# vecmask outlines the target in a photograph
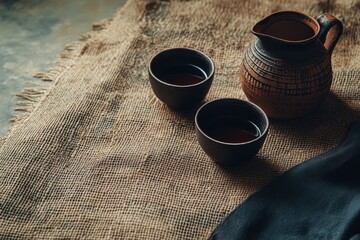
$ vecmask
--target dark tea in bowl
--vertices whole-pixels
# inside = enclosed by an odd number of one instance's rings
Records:
[[[204,99],[208,92],[212,83],[214,75],[214,64],[212,60],[202,52],[188,48],[171,48],[160,52],[151,59],[148,70],[150,83],[153,91],[157,98],[167,105],[169,107],[175,109],[179,109],[195,107]]]
[[[262,146],[266,138],[269,126],[268,118],[262,109],[256,105],[252,103],[238,99],[227,98],[225,99],[220,99],[204,104],[197,112],[195,118],[196,133],[199,144],[208,156],[216,162],[222,164],[231,165],[235,165],[251,159],[255,156]]]
[[[175,65],[168,68],[163,71],[159,77],[159,79],[169,84],[183,86],[197,84],[203,81],[207,78],[207,74],[204,70],[197,66],[192,64],[178,64],[180,65]]]
[[[261,135],[261,133],[259,129],[253,122],[246,120],[234,118],[229,118],[221,119],[221,118],[214,121],[209,121],[212,123],[205,124],[204,128],[204,132],[206,132],[208,136],[219,141],[229,143],[241,143],[251,141],[255,139]]]

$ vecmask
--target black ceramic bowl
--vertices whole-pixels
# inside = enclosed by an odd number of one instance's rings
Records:
[[[269,122],[267,116],[261,108],[254,104],[243,100],[227,98],[228,99],[220,99],[204,104],[197,112],[195,118],[196,133],[199,144],[208,156],[216,162],[221,164],[232,165],[238,164],[251,159],[256,155],[262,146],[266,138],[269,126]]]
[[[189,48],[173,48],[162,51],[154,56],[151,60],[148,68],[150,84],[156,96],[170,108],[179,109],[193,107],[203,100],[211,86],[214,74],[214,64],[210,58],[203,53]]]

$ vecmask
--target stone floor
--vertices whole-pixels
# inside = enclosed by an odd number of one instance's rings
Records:
[[[78,40],[80,34],[91,30],[91,24],[105,18],[110,18],[117,8],[125,4],[126,0],[14,0],[0,0],[0,139],[4,137],[10,129],[11,125],[9,120],[16,114],[14,110],[17,99],[16,95],[21,89],[34,86],[38,84],[40,80],[32,78],[36,72],[48,70],[62,51],[65,45],[70,42]]]

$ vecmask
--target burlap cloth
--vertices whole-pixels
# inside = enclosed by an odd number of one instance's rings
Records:
[[[152,1],[130,0],[125,7],[116,12],[112,20],[94,24],[94,31],[84,35],[81,42],[70,44],[53,69],[46,73],[37,74],[39,78],[53,81],[50,88],[45,91],[25,89],[22,96],[35,104],[22,108],[28,112],[18,117],[11,132],[0,144],[0,238],[17,239],[65,238],[74,239],[205,239],[227,214],[251,194],[273,178],[291,167],[332,148],[341,141],[351,121],[360,117],[360,41],[359,37],[360,5],[359,0],[329,1],[200,0],[186,1]],[[254,38],[250,32],[251,27],[261,18],[273,11],[292,9],[316,16],[324,12],[329,12],[340,18],[344,23],[345,31],[333,54],[334,77],[331,93],[318,111],[304,118],[290,121],[271,121],[271,128],[264,146],[255,159],[245,165],[235,168],[224,168],[211,161],[200,148],[195,137],[193,118],[194,112],[173,112],[153,96],[147,77],[147,65],[151,56],[164,48],[181,46],[194,48],[203,51],[213,59],[216,65],[215,79],[206,101],[224,97],[232,97],[246,99],[239,85],[239,68],[245,49]]]

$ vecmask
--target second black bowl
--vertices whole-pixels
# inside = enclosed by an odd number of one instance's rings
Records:
[[[261,148],[267,135],[269,124],[268,118],[262,109],[256,105],[252,103],[238,99],[229,99],[220,99],[204,104],[197,112],[195,118],[196,133],[199,144],[208,156],[215,161],[222,164],[238,164],[253,158]]]

